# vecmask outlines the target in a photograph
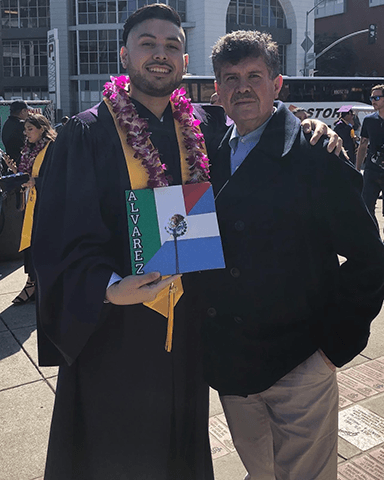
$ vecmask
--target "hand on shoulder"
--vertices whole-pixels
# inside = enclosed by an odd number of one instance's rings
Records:
[[[307,119],[302,122],[302,126],[304,133],[312,133],[310,141],[311,145],[315,145],[325,134],[329,139],[327,149],[329,153],[335,153],[338,157],[342,151],[348,160],[349,157],[343,147],[343,142],[341,138],[329,127],[324,123],[319,120],[311,119]]]

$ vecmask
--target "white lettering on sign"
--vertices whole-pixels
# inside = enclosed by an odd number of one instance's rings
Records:
[[[137,236],[141,237],[142,235],[138,227],[136,225],[132,231],[131,237],[134,238],[132,237],[137,237]]]
[[[134,202],[130,203],[131,207],[131,212],[134,213],[139,212],[139,209],[137,209],[136,210],[135,205]]]
[[[137,225],[140,215],[139,214],[133,215],[131,213],[130,217],[134,225]]]
[[[133,241],[133,248],[136,249],[141,249],[143,248],[141,243],[141,239],[139,238],[134,238]]]
[[[144,260],[142,256],[143,250],[135,250],[134,253],[135,262],[143,261]]]
[[[144,264],[137,264],[135,265],[136,269],[136,275],[144,274],[143,270]]]
[[[144,274],[143,267],[144,269],[144,263],[140,263],[144,261],[143,255],[143,248],[141,238],[135,238],[142,236],[138,225],[140,217],[140,209],[136,207],[135,202],[137,201],[137,197],[133,191],[130,191],[128,198],[128,202],[130,206],[130,212],[129,217],[133,223],[134,227],[130,235],[131,237],[133,252],[134,273],[137,275]]]

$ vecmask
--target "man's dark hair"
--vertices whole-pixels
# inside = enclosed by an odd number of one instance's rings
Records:
[[[24,109],[28,109],[28,106],[26,102],[22,101],[14,101],[10,106],[10,114],[13,115],[17,115]]]
[[[181,19],[178,13],[171,7],[167,5],[159,3],[154,4],[150,4],[140,8],[128,17],[124,25],[123,32],[123,43],[125,47],[126,45],[128,36],[131,30],[137,25],[149,19],[155,19],[166,20],[174,23],[177,27],[181,28]]]
[[[348,110],[350,111],[345,112],[341,112],[340,115],[341,118],[344,118],[351,113],[353,114],[354,113],[352,109]]]
[[[235,65],[245,58],[252,57],[257,58],[261,56],[266,63],[271,80],[275,78],[280,74],[280,62],[277,42],[272,41],[272,36],[266,33],[262,33],[258,31],[248,31],[240,30],[229,33],[220,38],[214,46],[211,57],[217,82],[220,83],[221,68],[225,62]]]
[[[377,85],[373,87],[372,86],[371,92],[371,96],[373,92],[373,91],[377,90],[381,90],[383,96],[384,92],[384,84],[380,84],[378,85]]]

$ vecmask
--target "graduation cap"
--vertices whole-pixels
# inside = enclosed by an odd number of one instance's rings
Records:
[[[349,112],[349,111],[353,110],[353,105],[343,105],[338,111],[337,109],[337,113]]]

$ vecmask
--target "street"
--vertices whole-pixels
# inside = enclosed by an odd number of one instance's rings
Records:
[[[16,307],[11,302],[24,285],[26,278],[21,260],[0,263],[0,370],[0,480],[43,480],[44,464],[58,368],[38,366],[36,340],[35,303]],[[349,364],[338,371],[338,379],[340,391],[339,421],[339,469],[338,480],[384,480],[384,308],[372,325],[371,336],[367,348]],[[216,391],[211,391],[210,434],[216,480],[242,480],[246,473],[233,446]],[[384,224],[380,199],[376,212],[382,231]]]

